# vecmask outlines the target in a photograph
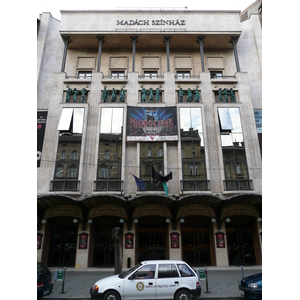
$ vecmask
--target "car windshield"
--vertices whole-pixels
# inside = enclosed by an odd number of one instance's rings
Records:
[[[128,270],[121,273],[118,277],[120,278],[124,278],[139,268],[142,264],[140,263],[138,264],[132,268]]]

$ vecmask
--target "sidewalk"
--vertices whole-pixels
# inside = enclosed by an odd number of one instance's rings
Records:
[[[49,268],[54,278],[52,278],[54,286],[53,290],[50,296],[46,296],[42,299],[48,300],[53,299],[90,299],[89,290],[97,280],[114,274],[114,269],[110,269],[92,268],[84,269],[66,268],[66,271],[64,287],[64,293],[62,293],[62,281],[54,281],[55,268]],[[243,299],[242,292],[238,290],[238,285],[242,277],[242,272],[240,267],[207,267],[208,294],[207,292],[205,279],[200,281],[201,289],[201,298],[239,298]],[[262,272],[262,266],[254,266],[252,267],[244,267],[244,275],[245,277],[250,275]],[[205,268],[194,268],[203,270]]]

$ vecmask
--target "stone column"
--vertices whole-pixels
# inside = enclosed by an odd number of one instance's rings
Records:
[[[137,37],[131,37],[132,47],[132,72],[135,72],[135,46],[137,42]]]
[[[169,59],[170,61],[169,52],[169,45],[171,38],[172,37],[164,37],[166,45],[167,62],[167,72],[170,72],[170,63]]]
[[[204,38],[206,37],[199,37],[198,35],[198,42],[200,46],[201,63],[203,73],[205,70],[204,57],[203,46]]]
[[[102,45],[104,42],[104,37],[98,37],[97,35],[98,43],[99,41],[98,50],[98,55],[97,70],[95,71],[100,72],[101,57],[102,51]]]
[[[63,57],[62,61],[61,72],[64,72],[65,71],[65,67],[67,52],[68,45],[70,42],[70,36],[66,37],[62,37],[62,38],[64,42],[64,48]]]

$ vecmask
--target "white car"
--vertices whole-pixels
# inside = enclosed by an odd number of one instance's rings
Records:
[[[180,260],[151,260],[141,262],[131,269],[120,274],[111,276],[97,281],[90,290],[91,299],[113,300],[156,299],[163,299],[186,300],[196,299],[200,298],[201,292],[201,288],[197,274],[188,264]]]

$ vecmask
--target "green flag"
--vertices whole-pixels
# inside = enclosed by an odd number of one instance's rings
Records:
[[[168,196],[168,187],[167,182],[161,182],[163,187],[165,191],[166,196]]]

